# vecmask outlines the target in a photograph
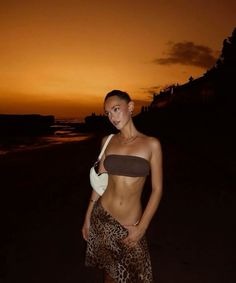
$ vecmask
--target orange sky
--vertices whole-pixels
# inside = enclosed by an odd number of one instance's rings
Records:
[[[129,92],[138,105],[137,110],[143,105],[150,102],[152,89],[157,90],[169,84],[186,82],[190,76],[196,77],[200,76],[213,65],[222,47],[223,40],[230,36],[236,24],[235,19],[236,1],[226,1],[201,0],[195,1],[175,0],[171,1],[159,0],[95,0],[91,1],[69,0],[59,0],[41,1],[29,0],[13,1],[9,0],[1,3],[0,16],[0,113],[29,113],[52,114],[58,117],[76,117],[81,118],[93,112],[101,113],[104,94],[113,89],[120,89]]]

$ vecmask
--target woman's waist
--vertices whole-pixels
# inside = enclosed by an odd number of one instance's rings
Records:
[[[138,224],[136,223],[140,220],[142,213],[142,206],[140,200],[137,198],[125,199],[121,197],[111,197],[108,195],[104,194],[101,198],[100,200],[101,204],[105,210],[106,210],[116,219],[121,223],[124,225],[129,225]]]

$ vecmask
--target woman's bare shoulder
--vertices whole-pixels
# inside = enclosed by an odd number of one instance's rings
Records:
[[[107,136],[103,136],[101,142],[102,146],[104,144],[109,136],[110,135],[105,135]]]
[[[108,138],[111,136],[109,135],[107,135],[103,137],[101,141],[101,146],[103,146]],[[113,136],[115,135],[113,134],[112,134]]]
[[[142,134],[142,137],[145,142],[149,142],[148,143],[153,145],[156,146],[160,145],[160,141],[157,137],[151,136],[146,135]]]
[[[149,146],[152,151],[161,151],[161,144],[160,140],[156,137],[151,136],[143,135],[143,140],[145,143],[145,144]]]

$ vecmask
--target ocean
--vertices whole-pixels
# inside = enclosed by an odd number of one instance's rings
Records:
[[[8,137],[2,136],[0,138],[0,155],[4,155],[12,152],[16,152],[36,149],[38,148],[47,147],[53,145],[65,143],[76,142],[84,140],[90,138],[91,134],[84,133],[80,133],[76,128],[77,120],[73,119],[56,119],[55,124],[51,128],[51,130],[49,134],[38,136],[6,136]]]

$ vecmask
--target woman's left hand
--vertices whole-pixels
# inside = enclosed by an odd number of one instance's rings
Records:
[[[123,239],[123,243],[130,247],[134,247],[141,239],[144,235],[144,231],[141,230],[138,225],[136,226],[130,225],[126,225],[124,226],[128,231],[128,235],[127,237]]]

